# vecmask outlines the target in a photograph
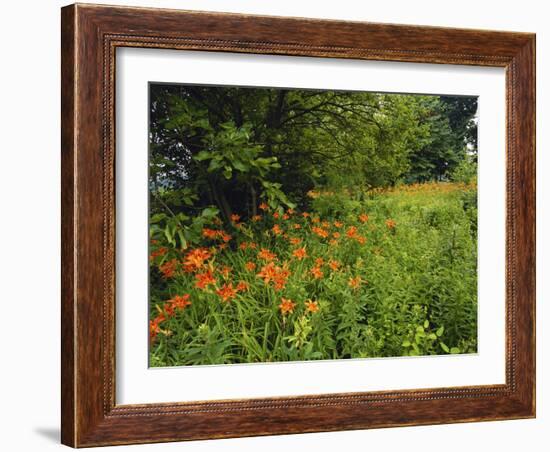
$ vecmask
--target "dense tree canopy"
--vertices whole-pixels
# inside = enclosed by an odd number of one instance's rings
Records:
[[[193,86],[152,84],[150,90],[150,180],[152,212],[181,214],[181,221],[195,209],[207,217],[214,213],[207,207],[215,206],[226,223],[233,213],[246,217],[255,216],[259,202],[265,202],[273,208],[299,206],[307,200],[306,193],[316,187],[351,187],[359,185],[365,188],[391,186],[401,181],[410,182],[448,179],[456,168],[466,160],[475,161],[476,125],[473,119],[477,108],[477,98],[284,89]]]

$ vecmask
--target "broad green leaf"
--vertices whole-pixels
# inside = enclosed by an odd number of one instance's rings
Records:
[[[214,217],[219,214],[219,209],[218,209],[215,207],[208,207],[202,210],[201,216],[205,217],[210,218]]]
[[[201,151],[193,157],[195,159],[193,160],[201,161],[206,160],[210,158],[212,158],[212,154],[209,152],[204,150],[202,151]]]
[[[248,171],[246,170],[248,169],[247,166],[245,164],[239,161],[234,161],[233,164],[234,168],[242,172]]]

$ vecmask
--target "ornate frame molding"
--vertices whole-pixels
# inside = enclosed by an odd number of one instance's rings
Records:
[[[287,18],[84,5],[77,4],[62,8],[62,420],[62,442],[73,447],[288,433],[534,417],[535,409],[535,37],[531,34]],[[382,60],[408,62],[497,66],[506,68],[507,141],[506,296],[506,384],[501,385],[234,400],[120,406],[115,404],[115,133],[115,68],[117,47],[141,47]]]

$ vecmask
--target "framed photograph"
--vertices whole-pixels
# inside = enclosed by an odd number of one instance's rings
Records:
[[[62,443],[78,447],[523,418],[535,417],[535,38],[534,34],[75,4],[62,9]]]

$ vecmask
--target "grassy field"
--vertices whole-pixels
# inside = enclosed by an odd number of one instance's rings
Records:
[[[309,211],[272,211],[264,204],[260,205],[260,214],[246,221],[234,214],[232,227],[222,228],[221,222],[214,222],[202,231],[202,243],[180,250],[158,241],[151,243],[150,270],[150,366],[161,366],[403,356],[477,352],[477,210],[475,185],[447,183],[430,183],[402,186],[382,191],[349,192],[342,190],[309,192]]]

